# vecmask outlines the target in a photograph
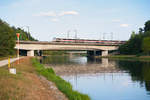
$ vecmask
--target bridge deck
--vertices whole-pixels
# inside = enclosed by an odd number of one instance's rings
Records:
[[[39,41],[20,41],[20,44],[37,44],[48,45],[46,44],[55,45],[83,45],[96,46],[118,46],[122,44],[120,43],[115,44],[113,43],[71,43],[57,42],[53,42],[41,41],[43,42]],[[17,41],[16,42],[17,44]]]

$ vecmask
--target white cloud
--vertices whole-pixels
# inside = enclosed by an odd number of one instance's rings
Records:
[[[79,13],[75,11],[64,11],[60,13],[59,16],[70,15],[78,15]]]
[[[38,14],[33,15],[35,16],[43,16],[52,17],[56,17],[58,15],[56,13],[51,11],[52,12],[42,12]]]
[[[38,14],[32,15],[35,16],[42,16],[55,17],[63,16],[68,15],[78,15],[79,13],[75,11],[63,11],[59,13],[56,13],[52,11],[48,12],[41,12]]]
[[[124,27],[128,27],[130,25],[126,24],[122,24],[119,26]]]
[[[50,20],[53,22],[58,22],[59,20],[60,19],[54,18]]]
[[[121,20],[119,19],[113,19],[112,22],[121,22]]]
[[[38,16],[51,17],[51,21],[54,22],[58,22],[60,18],[61,17],[67,15],[78,15],[79,13],[75,11],[65,11],[58,13],[57,13],[53,11],[48,11],[50,12],[40,12],[39,14],[35,14],[32,16]]]

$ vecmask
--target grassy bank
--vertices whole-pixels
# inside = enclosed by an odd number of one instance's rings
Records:
[[[28,71],[33,71],[33,69],[27,66],[30,64],[26,61],[26,64],[21,65],[23,64],[16,65],[18,64],[15,63],[11,64],[11,67],[16,68],[17,72],[16,75],[10,74],[8,70],[8,67],[6,66],[0,67],[0,100],[24,100],[24,99],[27,95],[30,89],[28,89],[28,86],[32,86],[32,80],[29,80],[27,76],[26,78],[26,75],[31,72]]]
[[[14,55],[9,55],[11,56],[1,57],[0,56],[0,60],[4,60],[10,58],[14,58],[18,56]]]
[[[18,64],[15,62],[11,64],[11,67],[16,68],[16,70],[17,74],[15,75],[9,73],[8,68],[7,66],[0,67],[0,100],[60,100],[57,98],[63,98],[63,99],[64,100],[66,100],[64,95],[60,95],[63,94],[57,89],[56,89],[54,84],[50,84],[49,86],[49,82],[46,80],[41,79],[37,73],[36,67],[33,66],[32,62],[32,58],[26,57],[21,59],[20,58],[20,63]]]
[[[33,58],[32,61],[34,66],[35,66],[38,73],[38,74],[43,76],[47,78],[47,80],[49,80],[55,83],[59,90],[65,94],[68,98],[70,100],[90,100],[89,96],[78,92],[79,91],[74,91],[71,84],[68,82],[67,82],[60,77],[56,75],[52,68],[46,68],[48,69],[44,68],[44,67],[43,65],[39,63],[37,59]]]
[[[109,58],[123,60],[139,60],[146,61],[150,61],[150,56],[144,56],[130,55],[115,55],[111,56],[105,56],[100,58]]]
[[[22,93],[23,89],[22,87],[19,87],[18,82],[23,80],[24,79],[20,73],[17,73],[17,75],[12,75],[9,73],[7,68],[5,67],[1,68],[0,69],[0,100],[18,100],[20,99],[21,100],[25,95],[23,91]]]

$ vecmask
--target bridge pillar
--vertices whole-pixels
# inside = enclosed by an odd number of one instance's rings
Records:
[[[27,51],[27,56],[34,56],[34,50],[29,50],[31,51]]]
[[[108,58],[102,58],[102,64],[104,67],[108,67],[109,63]]]
[[[94,51],[90,50],[88,51],[87,52],[87,56],[90,56],[88,57],[93,56],[94,56]]]
[[[104,50],[106,51],[102,51],[102,56],[108,56],[108,50]]]
[[[42,56],[42,50],[37,50],[37,56]]]
[[[100,56],[101,55],[101,51],[99,50],[92,50],[94,51],[90,50],[92,51],[87,51],[87,55],[90,56]]]

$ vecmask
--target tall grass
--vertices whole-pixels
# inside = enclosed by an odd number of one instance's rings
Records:
[[[78,91],[74,91],[71,84],[68,82],[67,82],[60,77],[56,75],[53,69],[51,68],[44,68],[44,67],[43,65],[39,63],[37,59],[33,58],[32,60],[33,64],[33,66],[35,66],[38,73],[39,74],[45,77],[49,80],[55,83],[58,89],[62,92],[67,96],[69,100],[90,100],[89,96],[85,94],[79,93]]]

